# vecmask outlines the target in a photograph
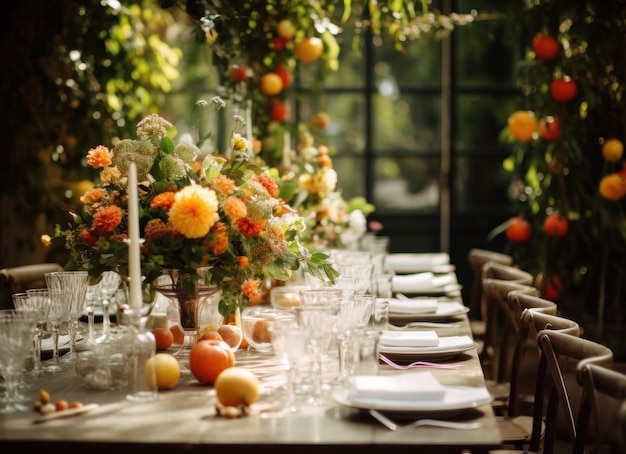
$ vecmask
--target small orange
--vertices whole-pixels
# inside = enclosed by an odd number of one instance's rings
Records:
[[[159,351],[168,349],[172,345],[174,340],[174,336],[172,332],[168,329],[164,328],[156,328],[151,331],[155,338],[156,348]]]
[[[203,340],[196,343],[192,348],[189,355],[189,367],[194,377],[202,384],[213,384],[220,373],[225,370],[234,366],[234,354],[228,344],[224,341],[212,340]]]
[[[626,179],[617,173],[613,173],[603,177],[600,182],[599,187],[599,192],[602,197],[608,200],[617,201],[623,198],[626,194]]]
[[[602,154],[605,160],[609,162],[618,162],[622,158],[624,149],[623,143],[618,139],[609,139],[605,141],[602,147]]]
[[[296,43],[294,48],[294,52],[296,59],[302,62],[312,62],[319,59],[323,52],[324,48],[323,43],[321,39],[317,37],[305,37]]]
[[[217,340],[222,341],[224,340],[220,333],[217,331],[205,331],[199,336],[198,341],[207,340]]]
[[[524,143],[529,142],[537,131],[538,123],[533,111],[524,111],[520,110],[512,113],[508,118],[507,122],[509,131],[514,138],[520,142]]]
[[[173,325],[169,328],[173,335],[173,344],[178,345],[183,345],[184,343],[184,334],[180,326],[178,325]]]
[[[268,96],[273,96],[279,94],[283,89],[283,82],[279,75],[273,72],[270,72],[263,75],[260,80],[260,89],[262,93]]]

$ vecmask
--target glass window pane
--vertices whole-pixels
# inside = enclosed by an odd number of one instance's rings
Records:
[[[499,135],[507,124],[507,119],[511,112],[519,108],[520,100],[514,96],[499,96],[476,92],[472,94],[458,94],[457,99],[455,117],[456,131],[457,135],[455,145],[460,153],[480,147],[481,149],[499,146]]]
[[[373,127],[373,146],[377,153],[383,153],[387,150],[425,150],[429,151],[439,148],[440,138],[440,97],[435,95],[419,95],[405,94],[401,97],[396,98],[379,94],[374,96],[372,117]]]
[[[440,85],[441,75],[440,61],[441,57],[441,42],[428,38],[423,38],[405,43],[405,53],[394,48],[393,44],[387,42],[374,47],[375,75],[378,84],[392,76],[394,81],[401,86],[427,86]]]
[[[401,159],[379,158],[374,160],[374,198],[373,203],[377,206],[377,211],[384,212],[390,209],[412,211],[438,208],[440,199],[439,186],[439,176],[440,158],[405,158]]]
[[[455,160],[456,168],[454,173],[456,180],[453,186],[454,196],[454,203],[453,212],[460,213],[474,213],[481,210],[501,210],[511,205],[507,195],[511,179],[509,173],[505,172],[502,166],[502,158],[496,156],[492,157],[463,157]]]

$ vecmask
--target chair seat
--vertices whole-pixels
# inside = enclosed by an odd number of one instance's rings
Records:
[[[519,448],[523,445],[530,443],[532,434],[533,418],[532,416],[521,415],[516,417],[510,418],[506,416],[497,416],[497,424],[501,434],[503,446],[512,445]],[[542,435],[545,428],[542,423]]]

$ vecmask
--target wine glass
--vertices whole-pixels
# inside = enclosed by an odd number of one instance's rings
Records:
[[[307,333],[292,319],[286,319],[284,320],[277,320],[270,329],[272,347],[274,352],[286,370],[286,395],[285,402],[278,414],[279,415],[295,412],[297,409],[295,397],[295,375],[297,363],[305,356],[309,341]]]
[[[20,403],[18,388],[19,379],[24,369],[24,363],[30,353],[32,346],[34,332],[36,325],[36,317],[34,311],[26,310],[6,309],[0,311],[0,374],[4,379],[3,405],[0,409],[0,413],[13,413],[19,411],[26,410],[28,407]]]
[[[79,320],[83,312],[85,297],[89,281],[89,277],[87,271],[61,271],[57,272],[50,272],[44,274],[46,285],[49,289],[66,290],[69,292],[70,303],[70,309],[67,315],[70,344],[69,352],[63,357],[63,362],[74,364],[77,359],[76,346],[79,324]]]
[[[121,277],[117,272],[111,271],[106,271],[101,274],[101,279],[97,284],[98,290],[97,292],[98,298],[102,307],[103,317],[102,334],[95,341],[96,343],[105,342],[111,337],[110,322],[110,304],[112,300],[117,301],[117,291],[121,283]]]
[[[43,334],[43,329],[47,321],[51,303],[49,295],[36,293],[30,294],[26,292],[18,293],[11,295],[16,309],[22,311],[35,311],[36,326],[34,338],[33,361],[33,368],[31,372],[32,376],[37,376],[42,373],[41,364],[41,346]]]
[[[48,315],[48,321],[53,338],[53,355],[51,360],[47,363],[45,368],[46,372],[52,373],[61,371],[63,368],[59,361],[59,328],[62,322],[67,320],[70,313],[73,299],[71,290],[47,289],[28,289],[29,296],[37,293],[43,297],[47,293],[50,300],[50,307]]]
[[[307,402],[311,405],[324,405],[326,401],[323,395],[323,365],[324,357],[335,334],[337,317],[341,305],[337,299],[324,303],[313,304],[297,306],[294,309],[298,323],[307,334],[309,340],[308,344],[311,349],[313,360],[313,393]]]

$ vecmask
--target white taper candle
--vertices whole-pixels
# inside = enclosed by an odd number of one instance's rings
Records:
[[[129,266],[129,303],[132,309],[140,312],[142,303],[142,283],[141,270],[140,247],[139,222],[139,208],[138,187],[136,163],[132,161],[129,166],[128,191],[128,223],[129,245],[129,256],[128,260]]]

